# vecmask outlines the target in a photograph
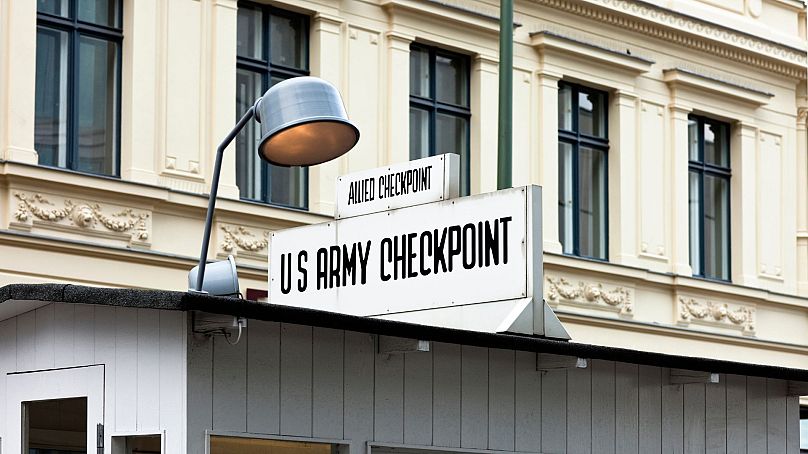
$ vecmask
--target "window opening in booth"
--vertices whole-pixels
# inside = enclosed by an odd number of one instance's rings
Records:
[[[87,454],[87,397],[76,398],[23,402],[23,452],[30,454]]]
[[[804,453],[808,454],[808,406],[800,406],[800,453]]]
[[[210,436],[210,454],[337,454],[337,446],[330,444],[279,440],[241,437],[221,436]]]

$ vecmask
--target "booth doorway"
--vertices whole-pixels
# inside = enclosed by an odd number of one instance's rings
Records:
[[[104,444],[103,423],[104,365],[80,367],[8,374],[6,379],[7,387],[6,416],[7,430],[3,448],[9,452],[21,452],[27,454],[79,454],[96,453]]]

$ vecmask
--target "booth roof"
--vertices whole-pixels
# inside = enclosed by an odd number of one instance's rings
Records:
[[[234,298],[218,297],[192,293],[155,290],[88,287],[68,284],[12,284],[0,288],[0,304],[9,301],[35,301],[102,305],[178,311],[197,311],[243,317],[250,319],[297,324],[311,326],[474,346],[546,353],[643,365],[718,373],[765,377],[808,382],[808,370],[675,355],[554,340],[529,336],[487,333],[421,325],[382,319],[348,315],[324,311],[263,303]]]

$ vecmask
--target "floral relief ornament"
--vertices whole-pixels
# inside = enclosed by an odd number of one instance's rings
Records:
[[[631,314],[633,311],[630,290],[620,287],[616,287],[611,290],[604,290],[602,283],[595,283],[579,282],[575,285],[565,278],[561,277],[556,278],[549,276],[546,279],[548,283],[547,298],[551,301],[557,302],[561,300],[582,304],[596,306],[617,308],[621,314]]]
[[[695,320],[717,324],[721,324],[733,326],[741,328],[744,332],[753,333],[755,329],[754,322],[754,308],[742,306],[733,309],[726,303],[716,303],[711,301],[701,302],[689,297],[679,296],[680,310],[680,320],[687,322]]]
[[[268,244],[268,232],[263,232],[263,238],[258,238],[251,232],[242,226],[232,227],[234,226],[222,226],[221,228],[224,232],[224,240],[220,248],[226,252],[231,252],[238,248],[250,252],[260,252],[267,248]]]
[[[149,213],[137,213],[128,207],[108,216],[103,213],[100,205],[96,203],[92,204],[88,203],[78,204],[68,199],[63,200],[63,207],[59,208],[41,194],[35,194],[31,196],[21,192],[13,194],[19,201],[14,217],[18,222],[26,222],[34,217],[43,221],[52,222],[58,222],[64,219],[68,219],[79,228],[93,229],[99,223],[108,230],[118,233],[131,233],[133,240],[144,241],[149,239],[147,221]]]

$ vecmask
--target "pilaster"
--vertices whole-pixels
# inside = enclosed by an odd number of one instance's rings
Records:
[[[387,132],[388,154],[387,159],[389,163],[406,162],[409,158],[409,85],[410,45],[416,37],[394,31],[386,33],[388,64],[388,105]]]
[[[311,50],[310,56],[311,74],[330,82],[341,90],[342,58],[341,33],[344,20],[340,17],[319,13],[314,16],[312,21]],[[335,160],[315,166],[309,167],[309,205],[310,211],[333,216],[334,210],[335,190],[336,180],[340,173],[341,164],[344,158]]]
[[[746,123],[739,123],[734,128],[731,146],[732,177],[730,181],[731,205],[731,224],[732,278],[733,283],[753,287],[758,285],[757,274],[757,202],[757,175],[758,169],[756,164],[758,128],[754,125]]]
[[[808,126],[808,107],[803,107],[798,110],[796,133],[797,137],[796,143],[797,165],[797,248],[797,294],[808,297]]]
[[[559,237],[558,198],[559,193],[558,188],[559,183],[558,178],[559,167],[558,158],[558,83],[563,75],[557,73],[542,71],[537,74],[539,97],[539,120],[537,126],[540,130],[539,151],[541,159],[541,180],[543,200],[543,220],[544,252],[562,253],[562,248]]]
[[[471,96],[471,136],[470,183],[471,193],[483,193],[497,190],[497,128],[492,126],[497,124],[498,104],[498,61],[494,58],[478,54],[474,59],[472,73],[472,87],[471,92],[480,96]]]
[[[34,148],[35,112],[36,48],[36,8],[37,2],[28,0],[5,0],[0,3],[0,159],[34,164],[38,164],[38,155]]]
[[[689,243],[689,186],[688,163],[688,116],[692,109],[678,104],[669,104],[671,140],[669,142],[670,149],[668,155],[671,160],[672,182],[671,212],[672,226],[672,249],[673,272],[680,275],[689,276],[693,274],[692,267],[690,263]]]
[[[219,143],[232,129],[241,115],[235,113],[236,73],[237,31],[237,3],[233,0],[217,0],[212,2],[210,23],[211,33],[208,39],[208,48],[213,51],[206,61],[209,73],[207,87],[209,94],[208,102],[210,107],[208,120],[213,134],[201,141],[205,147],[203,151],[210,164],[208,168],[212,169],[215,156],[215,150]],[[225,152],[222,162],[222,169],[219,186],[220,197],[239,198],[239,189],[236,182],[236,153],[235,140]]]
[[[609,180],[609,258],[611,262],[629,265],[637,265],[637,168],[636,142],[637,130],[637,94],[625,91],[619,91],[614,94],[610,118]]]

